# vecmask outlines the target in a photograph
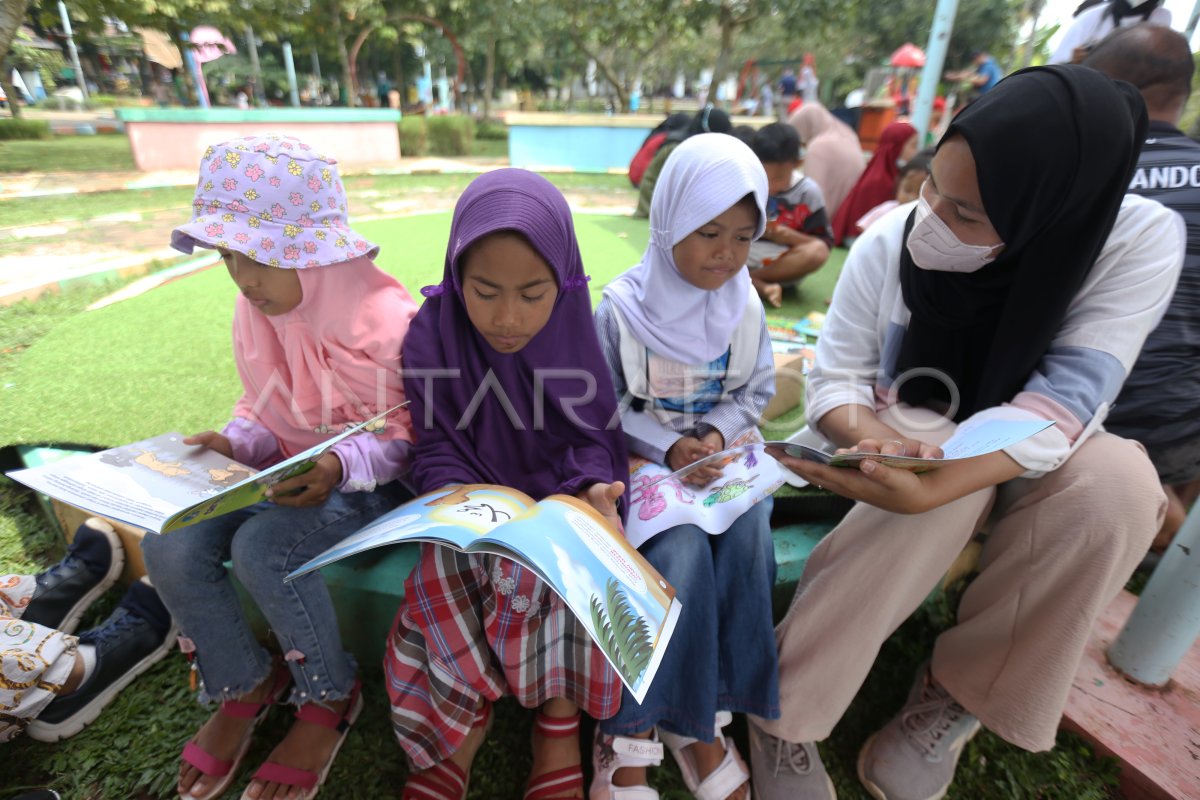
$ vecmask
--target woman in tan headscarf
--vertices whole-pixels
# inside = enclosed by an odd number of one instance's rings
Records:
[[[832,115],[825,107],[815,103],[806,103],[789,118],[789,122],[798,132],[805,147],[804,173],[819,185],[824,196],[827,213],[831,219],[864,170],[865,164],[857,134],[848,126]]]

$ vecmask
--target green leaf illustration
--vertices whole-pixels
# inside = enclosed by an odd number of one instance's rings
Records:
[[[608,616],[620,655],[620,663],[624,666],[623,673],[631,683],[635,683],[649,665],[653,652],[652,639],[649,627],[646,623],[634,610],[619,582],[609,578],[606,587],[606,603]]]

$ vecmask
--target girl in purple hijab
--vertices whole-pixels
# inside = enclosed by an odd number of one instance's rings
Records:
[[[428,299],[412,321],[402,357],[416,440],[411,478],[419,494],[458,484],[502,484],[540,499],[554,493],[577,495],[621,526],[628,458],[617,416],[616,396],[592,322],[590,299],[569,209],[560,192],[545,179],[523,170],[505,169],[482,175],[467,188],[455,208],[442,283],[422,291]],[[413,769],[403,798],[463,798],[471,762],[486,735],[491,703],[510,693],[526,708],[538,708],[528,800],[581,796],[583,787],[578,740],[580,709],[599,719],[616,713],[620,696],[620,680],[564,603],[530,571],[498,556],[467,555],[438,545],[424,545],[416,568],[405,583],[405,600],[389,637],[385,663],[393,726]]]

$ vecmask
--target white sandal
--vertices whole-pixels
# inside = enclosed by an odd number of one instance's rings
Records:
[[[664,754],[663,745],[657,738],[645,739],[604,735],[597,727],[593,747],[593,777],[589,793],[589,800],[659,800],[659,792],[646,785],[626,787],[614,786],[612,780],[614,773],[619,769],[627,767],[648,767],[660,765]]]
[[[732,721],[732,714],[726,710],[716,713],[714,728],[715,740],[724,746],[725,756],[719,765],[701,781],[694,760],[686,748],[699,740],[659,730],[658,733],[662,741],[670,750],[679,767],[686,786],[697,800],[722,800],[750,781],[750,772],[731,739],[724,737],[722,729]],[[751,791],[747,785],[746,800],[751,800]]]

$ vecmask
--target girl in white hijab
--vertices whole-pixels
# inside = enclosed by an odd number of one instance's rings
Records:
[[[747,145],[725,134],[703,134],[682,142],[666,163],[654,192],[650,213],[651,241],[640,263],[610,283],[596,312],[599,337],[619,396],[631,395],[633,403],[620,415],[631,453],[676,470],[729,445],[754,428],[774,389],[773,362],[763,309],[745,268],[750,243],[764,232],[767,179],[761,164]],[[775,567],[769,520],[770,497],[744,511],[723,534],[711,535],[695,525],[680,525],[657,533],[638,548],[674,588],[685,609],[652,686],[640,706],[625,691],[619,714],[601,723],[595,742],[592,800],[620,798],[654,800],[658,793],[646,786],[646,768],[661,761],[664,743],[671,749],[690,791],[699,798],[747,798],[749,774],[733,743],[720,732],[735,712],[777,716],[778,688],[771,604]],[[686,480],[712,490],[705,504],[726,500],[718,466],[695,470]]]

